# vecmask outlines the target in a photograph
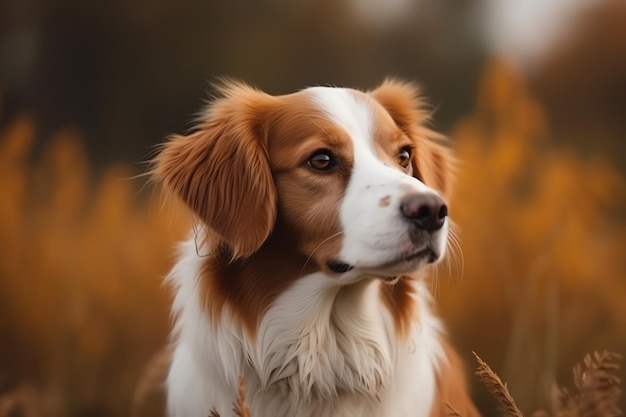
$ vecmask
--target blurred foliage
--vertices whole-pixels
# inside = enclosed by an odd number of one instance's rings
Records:
[[[583,156],[567,148],[552,145],[542,106],[528,93],[518,74],[495,60],[487,68],[479,90],[474,114],[459,123],[452,134],[461,162],[455,196],[452,202],[452,218],[460,225],[464,262],[463,282],[440,290],[442,308],[459,342],[477,352],[493,365],[502,363],[504,379],[509,381],[514,397],[523,410],[540,407],[558,375],[562,377],[576,358],[589,351],[606,348],[619,352],[626,351],[626,306],[622,300],[626,289],[626,204],[626,181],[618,171],[602,160]]]
[[[626,229],[624,215],[626,180],[608,163],[551,145],[544,110],[530,95],[517,74],[498,61],[488,64],[479,90],[474,113],[457,125],[452,134],[460,163],[452,216],[461,228],[464,270],[452,270],[447,280],[445,264],[440,270],[437,297],[456,343],[467,357],[475,349],[509,384],[521,409],[536,409],[548,399],[551,384],[566,373],[582,354],[595,349],[626,350],[626,304],[621,300],[626,290]],[[169,326],[168,299],[160,281],[173,262],[173,243],[184,236],[189,225],[181,207],[161,206],[158,192],[151,198],[140,198],[129,167],[111,167],[96,181],[90,171],[79,135],[70,129],[59,132],[34,162],[31,153],[36,128],[31,118],[16,118],[0,135],[0,387],[0,393],[20,386],[37,410],[28,415],[61,416],[127,415],[133,389],[148,358],[165,344]]]
[[[561,40],[559,47],[551,51],[540,64],[535,74],[531,76],[531,87],[546,108],[547,117],[551,122],[551,127],[554,132],[553,138],[560,143],[574,145],[584,152],[593,152],[606,156],[624,172],[626,172],[626,149],[624,145],[624,132],[626,132],[626,109],[626,2],[619,0],[598,2],[579,17],[575,28],[569,36]]]
[[[471,18],[480,0],[416,2],[401,0],[409,6],[398,18],[381,28],[363,20],[354,10],[360,0],[257,0],[207,1],[187,0],[86,2],[82,0],[0,0],[0,84],[4,88],[7,107],[12,114],[24,109],[31,111],[38,127],[36,145],[48,142],[50,133],[67,124],[78,127],[85,134],[84,141],[90,159],[99,166],[112,161],[136,161],[145,157],[145,150],[169,134],[183,130],[198,107],[210,82],[224,76],[241,79],[273,94],[292,92],[305,86],[329,84],[372,89],[386,76],[416,79],[428,86],[428,95],[437,104],[446,102],[438,113],[438,123],[447,126],[470,109],[472,92],[484,52]]]
[[[35,383],[42,415],[122,415],[126,413],[136,378],[150,355],[165,343],[169,323],[166,294],[161,285],[161,278],[171,266],[173,241],[182,236],[174,232],[184,228],[184,222],[173,216],[169,206],[160,211],[135,198],[137,190],[126,168],[112,167],[94,187],[79,137],[73,131],[62,131],[54,138],[40,160],[33,166],[28,164],[34,132],[32,120],[20,117],[3,133],[0,146],[0,324],[0,392],[22,382]]]

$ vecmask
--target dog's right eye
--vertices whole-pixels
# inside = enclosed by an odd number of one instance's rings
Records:
[[[331,152],[326,150],[321,150],[316,152],[308,159],[307,164],[315,170],[320,171],[326,171],[331,169],[335,166],[336,162]]]

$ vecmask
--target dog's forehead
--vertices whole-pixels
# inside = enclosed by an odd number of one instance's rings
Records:
[[[315,87],[307,90],[311,95],[314,102],[330,119],[341,127],[353,138],[365,139],[371,137],[372,123],[372,108],[366,97],[361,93],[360,94],[356,91],[343,88]]]
[[[343,129],[351,138],[354,142],[372,149],[374,132],[378,124],[387,121],[390,117],[375,100],[363,92],[347,88],[325,87],[312,87],[305,90],[310,96],[316,106],[334,123]]]
[[[335,124],[346,132],[351,139],[357,152],[359,148],[369,154],[378,154],[377,147],[381,144],[377,143],[379,132],[397,130],[396,124],[384,107],[368,94],[354,89],[330,87],[312,87],[305,90],[317,108]]]

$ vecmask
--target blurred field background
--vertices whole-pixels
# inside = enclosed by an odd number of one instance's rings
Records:
[[[476,351],[507,383],[520,408],[528,413],[547,404],[552,385],[570,382],[571,367],[589,351],[605,349],[626,354],[626,3],[622,0],[472,0],[467,2],[412,0],[281,0],[208,2],[84,2],[77,0],[0,0],[0,416],[128,416],[136,383],[151,357],[165,345],[170,324],[168,290],[160,283],[173,261],[173,244],[185,235],[189,220],[181,208],[161,204],[159,192],[133,176],[144,172],[146,155],[170,133],[184,131],[209,91],[208,82],[219,76],[237,77],[272,93],[287,93],[307,85],[332,84],[369,89],[389,75],[420,82],[435,111],[435,126],[449,136],[461,161],[451,215],[461,229],[462,255],[440,266],[434,286],[438,303],[453,338],[472,370],[471,351]],[[475,396],[487,415],[493,415],[492,402],[478,385]],[[161,404],[155,395],[142,415],[154,415]]]

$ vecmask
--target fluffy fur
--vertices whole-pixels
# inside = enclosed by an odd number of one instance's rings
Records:
[[[443,336],[442,326],[431,309],[431,298],[421,276],[429,265],[445,256],[449,219],[444,201],[450,190],[452,160],[436,134],[423,126],[427,118],[414,85],[388,81],[370,93],[340,88],[316,87],[276,98],[242,84],[228,83],[220,87],[221,96],[209,104],[193,134],[172,137],[155,160],[154,177],[191,209],[199,223],[187,241],[180,246],[180,259],[168,277],[176,292],[173,308],[176,318],[174,334],[175,350],[167,383],[169,412],[172,417],[207,416],[212,409],[227,417],[237,394],[239,374],[245,378],[251,413],[253,417],[386,416],[427,416],[448,414],[443,403],[448,402],[465,417],[477,415],[465,389],[460,361]]]

